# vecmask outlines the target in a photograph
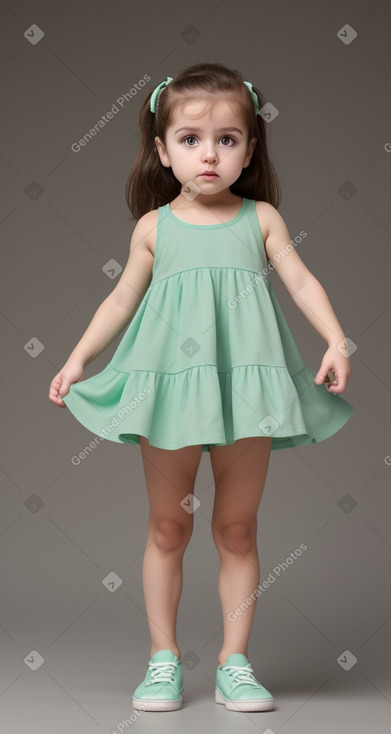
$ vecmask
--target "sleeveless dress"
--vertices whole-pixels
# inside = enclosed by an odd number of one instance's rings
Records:
[[[81,424],[98,436],[120,443],[139,444],[139,434],[146,436],[152,446],[170,450],[198,444],[207,452],[211,445],[223,446],[245,437],[273,436],[271,450],[302,446],[324,440],[339,431],[354,412],[353,406],[337,394],[328,392],[326,386],[314,384],[315,374],[304,363],[268,277],[267,259],[254,201],[243,197],[241,210],[231,221],[210,225],[195,225],[181,221],[167,204],[158,208],[155,254],[150,284],[110,362],[100,373],[72,385],[64,402]]]

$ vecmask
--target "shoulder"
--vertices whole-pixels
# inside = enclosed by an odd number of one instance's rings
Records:
[[[255,200],[255,206],[259,222],[265,242],[270,232],[270,231],[277,222],[279,218],[282,219],[281,216],[275,207],[271,204],[265,201]]]
[[[140,217],[136,224],[133,235],[137,241],[142,241],[144,246],[153,254],[154,254],[158,214],[158,209],[154,209]]]
[[[266,253],[269,258],[275,253],[272,250],[272,243],[274,240],[274,235],[278,235],[277,240],[289,238],[288,231],[284,219],[275,207],[271,204],[265,201],[255,201],[255,206],[258,218],[259,225],[261,230],[265,247]]]

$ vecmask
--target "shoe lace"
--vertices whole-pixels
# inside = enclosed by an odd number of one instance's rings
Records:
[[[162,682],[170,682],[174,681],[174,676],[177,665],[177,662],[159,662],[155,663],[149,663],[149,670],[151,671],[151,675],[150,679],[145,685],[151,685],[155,683]]]
[[[253,670],[250,663],[245,666],[225,665],[222,669],[233,679],[233,683],[232,690],[241,684],[249,684],[255,687],[259,688],[260,686],[259,682],[256,679],[253,674]]]

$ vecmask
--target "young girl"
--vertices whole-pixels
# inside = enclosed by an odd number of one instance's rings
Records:
[[[140,115],[141,145],[127,182],[127,203],[137,222],[131,239],[129,260],[116,287],[100,306],[80,341],[50,386],[49,398],[58,406],[67,406],[81,423],[92,432],[113,441],[140,445],[150,506],[149,527],[143,566],[143,583],[151,640],[150,659],[145,677],[133,694],[133,708],[157,711],[179,709],[182,703],[183,674],[176,634],[176,616],[182,588],[182,559],[192,533],[194,508],[192,495],[202,451],[209,451],[216,488],[211,531],[220,557],[219,588],[224,627],[224,637],[216,674],[215,701],[234,711],[272,711],[274,698],[256,679],[247,656],[253,618],[257,596],[260,570],[257,546],[257,513],[265,482],[271,450],[302,446],[326,439],[341,429],[355,409],[337,394],[344,391],[351,373],[346,338],[322,286],[303,263],[278,211],[280,188],[266,145],[266,125],[261,113],[266,100],[238,73],[221,64],[198,64],[163,82],[145,96]],[[304,364],[267,275],[275,269],[295,302],[328,345],[316,375]],[[84,368],[129,325],[108,366],[101,372],[84,380]]]

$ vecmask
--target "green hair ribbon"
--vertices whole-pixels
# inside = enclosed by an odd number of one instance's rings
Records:
[[[151,96],[150,101],[150,108],[151,112],[156,113],[159,95],[164,88],[173,81],[172,77],[167,76],[166,80],[160,83],[154,90]],[[245,81],[243,82],[247,87],[251,95],[256,115],[260,115],[260,110],[258,96],[254,91],[250,82]]]

